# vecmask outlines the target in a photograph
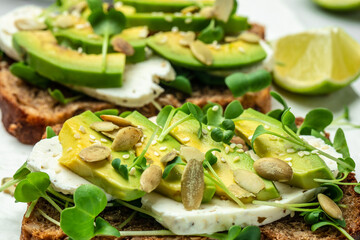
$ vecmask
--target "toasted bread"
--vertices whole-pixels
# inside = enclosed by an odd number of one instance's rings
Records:
[[[310,225],[305,224],[303,217],[296,215],[292,217],[289,216],[280,220],[261,227],[262,239],[285,240],[285,239],[322,240],[331,240],[346,239],[343,235],[334,228],[330,227],[323,227],[314,232],[310,231]],[[29,218],[24,218],[22,224],[21,236],[20,240],[45,240],[66,239],[66,236],[59,227],[42,217],[36,209],[41,209],[49,216],[57,220],[60,218],[58,211],[44,200],[40,200]],[[344,217],[346,222],[346,231],[355,239],[360,239],[360,195],[354,191],[354,186],[341,186],[344,196],[341,203],[347,205],[343,210]],[[132,221],[121,230],[124,231],[136,231],[159,230],[164,228],[154,220],[136,215]],[[116,208],[108,208],[100,215],[106,220],[114,226],[118,226],[131,215],[132,210],[124,207],[118,207]],[[145,240],[150,239],[201,239],[201,237],[181,236],[148,236],[146,237],[124,237],[127,239],[141,239]],[[350,173],[345,182],[356,182],[355,175]],[[118,239],[113,237],[98,237],[94,239]]]

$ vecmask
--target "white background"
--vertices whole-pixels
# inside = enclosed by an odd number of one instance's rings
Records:
[[[284,35],[301,31],[307,29],[331,26],[343,27],[346,31],[360,43],[360,11],[353,13],[337,14],[328,12],[321,9],[316,6],[309,0],[239,0],[239,12],[241,15],[248,16],[250,22],[257,22],[266,26],[267,40],[273,40]],[[333,111],[336,116],[341,114],[344,106],[349,106],[351,118],[354,123],[360,124],[360,81],[356,81],[350,86],[328,96],[307,97],[290,94],[277,89],[287,100],[293,111],[298,116],[303,116],[306,112],[315,107],[326,107]],[[1,123],[0,125],[0,178],[11,176],[14,172],[26,159],[32,147],[19,144],[16,139],[7,134]],[[21,220],[26,208],[25,204],[15,203],[13,198],[7,195],[0,193],[0,239],[14,240],[19,239],[21,223]],[[360,129],[352,129],[346,128],[345,131],[352,156],[358,163],[357,171],[359,175],[360,157]],[[45,6],[49,5],[50,1],[40,0],[31,1],[19,0],[0,0],[0,15],[18,6],[29,4],[33,4]]]

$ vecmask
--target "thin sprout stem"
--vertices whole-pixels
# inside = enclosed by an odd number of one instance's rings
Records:
[[[171,122],[176,111],[175,109],[172,109],[170,112],[168,117],[163,128],[165,130],[168,128],[171,123]],[[161,135],[160,136],[161,138]]]
[[[106,72],[107,58],[106,60],[107,56],[108,46],[109,38],[110,34],[109,36],[109,31],[105,31],[105,33],[102,46],[102,72]]]
[[[37,209],[38,212],[46,219],[56,225],[60,227],[60,222],[57,221],[49,216],[44,212],[40,209]]]
[[[0,192],[1,192],[14,185],[21,181],[23,179],[13,179],[7,182],[3,185],[0,187]]]
[[[67,202],[69,202],[74,203],[73,199],[65,196],[65,195],[62,194],[56,191],[50,186],[47,190],[49,192],[56,197]]]
[[[42,197],[46,200],[57,210],[58,210],[61,214],[62,210],[49,196],[45,194],[43,194]]]
[[[332,226],[333,226],[339,231],[346,237],[350,240],[354,240],[354,239],[350,234],[346,232],[346,230],[342,228],[337,226],[338,225],[332,224]]]
[[[168,128],[167,129],[163,129],[163,131],[159,137],[158,140],[160,142],[162,142],[166,136],[167,135],[169,134],[171,130],[172,130],[180,124],[188,120],[193,116],[189,115],[179,120],[173,124]]]
[[[162,108],[159,103],[158,103],[154,100],[152,101],[151,102],[158,111],[161,111],[162,109]]]
[[[263,205],[275,207],[286,209],[293,211],[304,212],[311,212],[315,210],[316,209],[305,209],[297,207],[292,207],[291,205],[278,203],[254,200],[252,203],[252,204],[257,205]]]
[[[159,216],[151,212],[141,208],[137,207],[126,202],[118,199],[116,200],[114,200],[124,206],[136,211],[150,216],[159,221],[162,221],[162,218]]]
[[[26,212],[25,217],[25,218],[29,218],[32,212],[38,201],[38,199],[37,199],[32,202],[31,203]]]
[[[136,214],[138,212],[134,211],[125,221],[118,226],[118,229],[121,229],[127,225],[133,218]]]
[[[122,237],[127,236],[170,236],[177,235],[172,232],[168,230],[152,230],[150,231],[120,231],[120,234]]]

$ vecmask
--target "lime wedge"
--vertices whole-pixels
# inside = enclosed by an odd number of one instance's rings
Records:
[[[324,8],[329,10],[338,11],[343,11],[354,10],[360,8],[360,0],[313,0],[315,3]]]
[[[320,94],[329,93],[348,85],[360,75],[360,45],[344,31],[338,28],[328,28],[324,29],[320,29],[287,36],[281,38],[274,43],[274,80],[280,86],[292,92],[307,94]]]

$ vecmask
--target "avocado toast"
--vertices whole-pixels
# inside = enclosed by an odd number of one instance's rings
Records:
[[[85,112],[66,121],[58,137],[49,131],[48,139],[43,140],[35,146],[27,162],[27,168],[35,172],[31,173],[23,166],[14,176],[14,181],[19,183],[14,197],[19,201],[28,201],[30,197],[26,192],[31,183],[43,189],[41,197],[49,201],[49,195],[57,204],[40,200],[34,210],[37,200],[33,199],[23,223],[22,239],[64,239],[67,234],[74,239],[90,239],[93,230],[81,231],[77,223],[68,219],[67,215],[71,213],[77,218],[83,218],[74,212],[76,208],[90,209],[79,200],[85,195],[90,200],[97,191],[99,201],[110,200],[101,216],[96,218],[96,227],[102,218],[121,229],[120,234],[124,237],[149,236],[160,239],[170,237],[174,234],[221,239],[231,239],[230,232],[237,232],[239,239],[260,239],[260,231],[256,226],[260,225],[262,237],[266,239],[286,239],[290,236],[303,239],[341,239],[339,232],[343,226],[354,238],[358,233],[357,224],[359,216],[357,206],[359,197],[352,186],[342,186],[341,181],[357,183],[351,173],[355,165],[350,158],[341,129],[338,130],[333,144],[315,133],[329,124],[312,125],[308,114],[300,126],[294,127],[295,119],[288,109],[283,110],[281,121],[250,109],[243,111],[239,102],[232,102],[226,110],[215,104],[202,110],[189,103],[177,109],[167,105],[159,114],[155,124],[136,111],[118,117],[114,115],[96,115],[90,112]],[[269,161],[282,169],[285,175],[271,174],[270,168],[264,166]],[[70,168],[71,173],[86,178],[81,181],[63,181]],[[52,184],[48,190],[36,183],[49,177]],[[112,198],[90,187],[90,182],[104,189],[106,193],[112,193]],[[142,218],[139,212],[149,215],[171,231],[165,229],[149,218]],[[242,129],[243,124],[249,124],[257,125],[256,129]],[[244,152],[245,143],[240,144],[240,135],[252,151]],[[275,221],[293,212],[298,212],[295,216]],[[142,196],[142,208],[133,200]],[[118,234],[108,229],[99,235]],[[321,198],[326,195],[333,199],[325,203]],[[204,186],[196,192],[190,190],[193,186]],[[100,148],[107,151],[100,153],[91,149]],[[326,116],[323,109],[315,109],[311,112],[321,112]],[[128,223],[128,216],[135,214],[135,218]],[[248,131],[253,131],[252,137],[245,137]],[[212,233],[229,229],[230,233]],[[102,210],[97,210],[92,221]],[[295,176],[300,174],[307,182]],[[283,169],[276,161],[287,166]],[[310,129],[316,137],[308,135]],[[60,224],[64,232],[54,225]],[[273,156],[267,156],[268,148]],[[60,222],[58,209],[62,213]],[[340,208],[333,202],[340,202]],[[340,153],[328,144],[332,144]],[[264,171],[271,175],[264,176]],[[333,225],[329,228],[320,226]],[[284,146],[276,151],[279,145]],[[74,201],[72,195],[75,190]]]
[[[85,1],[76,1],[64,0],[44,10],[38,9],[35,17],[14,20],[11,24],[7,24],[8,17],[4,17],[0,25],[14,24],[10,46],[8,36],[0,44],[5,53],[17,60],[23,59],[26,64],[20,63],[13,64],[10,68],[11,73],[3,66],[0,79],[2,87],[0,96],[3,113],[3,122],[8,132],[15,136],[23,143],[33,144],[40,139],[40,129],[44,130],[47,125],[62,124],[68,117],[85,110],[97,111],[101,109],[116,108],[121,112],[130,109],[136,109],[147,116],[157,115],[159,106],[171,105],[178,106],[187,101],[203,106],[210,102],[220,103],[224,107],[235,98],[225,84],[224,79],[230,72],[249,69],[260,66],[266,55],[258,43],[259,39],[264,37],[264,30],[261,26],[248,24],[246,18],[231,14],[226,21],[220,21],[207,1],[204,6],[185,1],[180,4],[187,4],[182,11],[161,12],[162,5],[153,4],[154,8],[158,7],[159,11],[143,12],[145,3],[139,3],[134,7],[116,2],[113,6],[104,5],[105,15],[109,12],[121,12],[126,18],[126,27],[119,33],[112,34],[109,40],[105,62],[102,56],[104,36],[95,32],[96,28],[88,22],[93,11],[87,6]],[[182,47],[186,34],[200,36],[201,32],[214,56],[214,64],[206,65],[194,55],[186,44]],[[269,89],[257,89],[255,93],[248,93],[241,97],[237,97],[245,107],[252,107],[267,113],[270,106]],[[165,52],[167,46],[157,42],[168,37],[161,34],[175,35],[181,40],[173,42],[173,47],[182,51],[179,58],[174,57],[180,53]],[[251,33],[252,39],[256,35],[255,40],[242,40],[237,37],[240,32]],[[208,38],[214,30],[222,32],[218,41]],[[33,11],[25,7],[23,10],[19,9],[17,15]],[[58,98],[54,92],[58,89],[65,97]],[[157,56],[149,57],[149,48],[163,59]],[[231,61],[225,61],[229,52],[230,48]],[[42,96],[41,106],[35,96]],[[101,66],[105,63],[107,70],[102,72]],[[35,24],[29,29],[28,23]],[[92,98],[83,96],[80,92]],[[56,111],[51,110],[56,106]],[[41,114],[45,108],[45,114]]]

